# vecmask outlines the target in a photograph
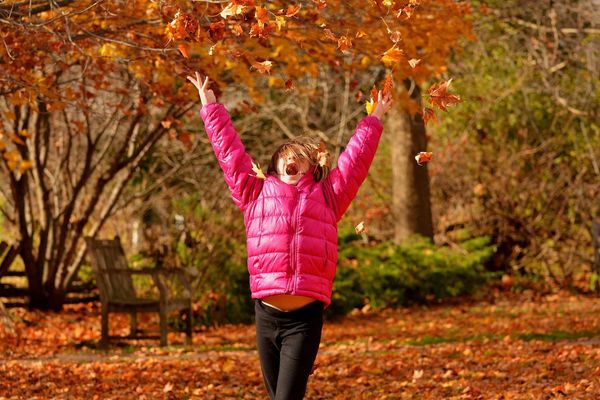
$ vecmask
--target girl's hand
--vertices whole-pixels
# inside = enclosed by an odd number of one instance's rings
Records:
[[[192,76],[187,76],[187,79],[193,83],[198,90],[201,102],[203,106],[207,104],[214,103],[216,102],[216,98],[213,91],[211,89],[207,89],[209,79],[207,75],[203,83],[200,73],[195,71],[196,78],[190,77]]]
[[[393,105],[393,100],[389,92],[384,98],[382,91],[379,89],[378,94],[377,104],[375,110],[371,114],[371,115],[381,119],[386,112],[390,110],[392,103]]]

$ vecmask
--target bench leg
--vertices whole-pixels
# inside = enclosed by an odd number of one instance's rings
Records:
[[[166,310],[162,309],[159,311],[160,317],[160,346],[167,346],[167,315]]]
[[[186,316],[186,344],[191,346],[192,342],[192,335],[193,325],[192,314],[192,310],[191,306],[187,309]]]
[[[109,314],[108,305],[103,304],[102,306],[101,327],[101,339],[100,346],[105,349],[108,345],[109,327]]]

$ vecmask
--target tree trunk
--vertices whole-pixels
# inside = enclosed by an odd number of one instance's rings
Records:
[[[395,223],[394,232],[394,241],[398,244],[411,235],[419,234],[433,239],[433,226],[431,208],[428,170],[426,164],[420,167],[415,160],[415,155],[422,151],[426,151],[427,141],[425,127],[420,114],[412,115],[406,110],[391,110],[390,114],[387,119],[387,124],[391,139],[391,149],[393,206],[393,214]],[[415,85],[410,97],[420,105],[420,88]]]

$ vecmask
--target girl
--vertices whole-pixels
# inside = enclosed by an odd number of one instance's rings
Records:
[[[375,110],[361,121],[344,151],[340,154],[337,167],[329,171],[327,152],[308,138],[293,139],[278,147],[271,159],[266,178],[255,174],[251,157],[247,154],[241,141],[223,104],[218,103],[212,90],[208,89],[208,76],[203,81],[197,71],[195,77],[187,77],[198,89],[202,105],[200,114],[234,202],[243,212],[247,238],[247,258],[252,296],[255,302],[256,339],[263,377],[270,399],[302,399],[319,347],[323,322],[323,310],[329,305],[337,262],[337,224],[365,179],[376,151],[383,128],[380,118],[390,109],[393,100],[379,91]]]

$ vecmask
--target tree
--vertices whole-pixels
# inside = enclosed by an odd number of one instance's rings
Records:
[[[207,75],[221,88],[234,81],[245,85],[251,98],[258,103],[264,98],[259,89],[265,82],[270,89],[294,90],[296,80],[308,74],[314,77],[320,64],[352,74],[370,69],[399,83],[408,78],[417,85],[444,72],[447,56],[459,37],[469,33],[469,5],[448,0],[374,1],[366,4],[361,1],[270,2],[263,7],[249,0],[224,4],[206,1],[158,3],[142,0],[123,6],[121,2],[65,0],[51,3],[10,1],[0,5],[2,67],[0,87],[2,98],[2,211],[19,236],[31,294],[31,306],[59,308],[84,258],[82,235],[96,234],[115,209],[126,186],[160,137],[168,134],[189,146],[191,137],[181,121],[193,105],[194,96],[184,77],[196,69]],[[417,110],[409,100],[411,93],[397,85],[396,96],[413,115]],[[415,191],[418,186],[407,183],[406,191]],[[344,120],[339,131],[349,128]]]

